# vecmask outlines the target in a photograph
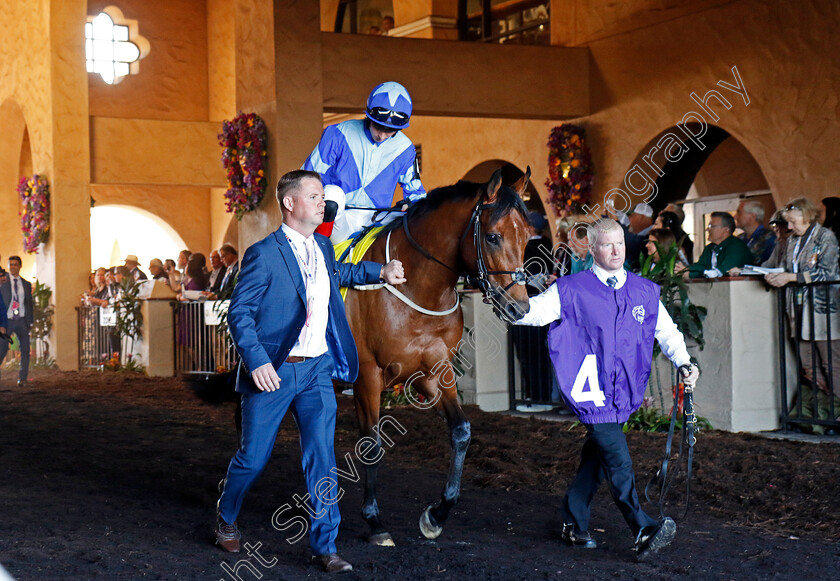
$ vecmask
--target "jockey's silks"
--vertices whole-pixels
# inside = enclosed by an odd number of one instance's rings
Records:
[[[548,335],[548,344],[561,392],[567,404],[583,423],[623,423],[642,403],[650,374],[661,287],[628,271],[626,284],[616,290],[602,283],[590,269],[577,274],[559,278],[556,283],[561,305],[561,318],[551,324]]]

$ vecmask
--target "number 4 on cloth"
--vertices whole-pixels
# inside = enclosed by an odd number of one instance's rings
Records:
[[[580,403],[592,401],[597,407],[603,407],[605,404],[605,396],[599,385],[597,363],[597,359],[595,354],[590,354],[585,357],[577,375],[573,386],[570,395],[576,402]],[[584,387],[587,382],[590,390],[584,391]]]

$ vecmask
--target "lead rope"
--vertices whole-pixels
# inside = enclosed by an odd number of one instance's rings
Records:
[[[682,459],[684,446],[688,445],[686,476],[686,504],[683,519],[687,515],[690,504],[690,485],[692,473],[693,450],[696,443],[696,425],[697,421],[693,403],[693,386],[684,386],[683,416],[678,461]],[[676,422],[679,397],[679,387],[675,393],[665,452],[660,468],[656,471],[645,487],[645,496],[648,503],[655,504],[651,499],[650,492],[655,486],[659,487],[659,501],[657,505],[661,518],[665,518],[664,511],[665,500],[672,484],[668,480],[668,468]],[[680,463],[678,463],[678,474]]]

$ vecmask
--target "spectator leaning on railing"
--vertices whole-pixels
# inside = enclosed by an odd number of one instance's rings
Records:
[[[752,264],[752,255],[746,243],[732,235],[735,229],[735,223],[733,218],[728,212],[712,212],[708,229],[710,242],[705,248],[699,260],[690,266],[685,276],[692,278],[715,278],[723,276],[735,267],[740,268],[747,264]]]
[[[762,262],[760,266],[767,268],[774,268],[783,266],[787,247],[787,242],[791,232],[781,210],[777,210],[773,215],[770,222],[770,226],[776,237],[774,248],[770,256],[766,261]],[[738,275],[732,272],[729,274]]]
[[[741,200],[735,215],[736,225],[744,231],[738,238],[746,242],[753,256],[752,265],[758,265],[770,258],[775,242],[775,234],[763,225],[765,210],[763,204],[754,200]]]
[[[829,358],[831,358],[833,383],[835,394],[840,394],[840,314],[838,310],[838,285],[817,286],[813,291],[813,335],[815,340],[811,341],[811,323],[809,294],[805,288],[799,288],[788,291],[787,310],[791,325],[792,335],[799,341],[803,371],[812,381],[816,372],[816,383],[823,391],[828,392],[828,378]],[[837,239],[832,231],[818,223],[819,210],[815,204],[806,198],[796,198],[782,209],[792,232],[787,244],[783,266],[786,272],[765,275],[765,280],[774,287],[782,287],[790,283],[806,283],[839,280],[838,259],[840,252]],[[830,311],[832,341],[828,341],[827,311]],[[798,317],[801,321],[801,333],[797,338],[795,322]],[[816,370],[813,367],[813,353],[816,349]]]

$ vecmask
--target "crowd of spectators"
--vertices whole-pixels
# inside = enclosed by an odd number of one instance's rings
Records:
[[[684,214],[679,205],[669,204],[655,218],[653,208],[645,203],[637,204],[627,216],[608,207],[609,215],[619,221],[624,230],[627,253],[626,269],[639,273],[645,263],[651,267],[667,257],[674,257],[673,274],[681,274],[684,279],[713,279],[743,275],[748,265],[771,286],[781,288],[791,284],[818,283],[811,289],[800,286],[785,289],[787,323],[802,367],[801,400],[811,400],[810,389],[818,391],[819,409],[803,412],[827,420],[831,394],[840,398],[840,284],[818,284],[840,280],[840,248],[837,243],[840,232],[840,198],[828,197],[818,204],[799,196],[774,213],[766,223],[765,205],[754,199],[742,200],[734,213],[719,211],[710,213],[706,229],[708,241],[695,263],[693,243],[683,228]],[[554,277],[574,274],[589,267],[592,261],[586,240],[586,218],[564,217],[558,221],[554,260],[546,264]],[[834,399],[835,414],[840,414],[840,399]],[[822,431],[821,426],[813,426],[814,431]]]
[[[112,305],[119,299],[125,280],[140,283],[146,281],[153,281],[166,286],[176,293],[178,299],[183,301],[196,300],[223,300],[229,298],[232,293],[239,267],[237,250],[231,243],[225,243],[219,249],[211,251],[209,268],[204,254],[181,250],[177,260],[152,258],[148,266],[148,274],[141,269],[137,255],[127,255],[122,266],[107,267],[99,267],[90,274],[89,288],[82,296],[82,304],[104,307]]]

